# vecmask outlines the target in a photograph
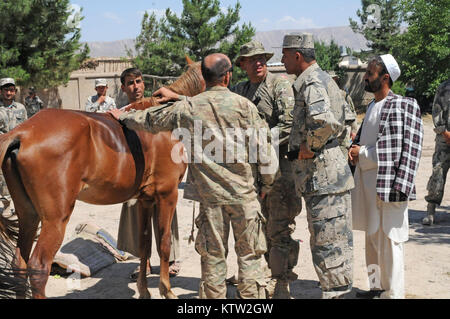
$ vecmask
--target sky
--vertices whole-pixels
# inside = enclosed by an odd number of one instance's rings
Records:
[[[276,1],[260,0],[240,0],[241,7],[240,14],[242,23],[250,23],[258,31],[265,31],[283,29],[306,29],[349,25],[349,16],[359,22],[355,12],[361,7],[361,0],[280,0]],[[167,8],[178,14],[182,12],[182,0],[83,0],[69,0],[74,8],[82,8],[82,14],[84,18],[81,22],[81,30],[82,34],[81,41],[85,42],[104,41],[112,41],[136,38],[140,33],[142,17],[146,11],[162,16]],[[220,0],[221,7],[225,9],[236,4],[237,0]]]

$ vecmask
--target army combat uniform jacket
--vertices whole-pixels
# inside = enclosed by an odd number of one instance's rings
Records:
[[[446,143],[446,139],[442,134],[446,131],[450,131],[450,79],[440,85],[437,91],[434,101],[432,111],[433,121],[435,126],[434,130],[436,134],[435,142],[435,150],[433,156],[433,170],[427,186],[428,194],[425,198],[426,201],[437,205],[441,205],[444,194],[447,174],[450,167],[450,145]]]
[[[30,98],[28,95],[25,99],[25,105],[27,112],[27,117],[29,118],[31,117],[40,111],[43,107],[43,101],[37,96],[33,97],[35,98]]]
[[[94,96],[89,97],[86,103],[85,108],[87,112],[95,112],[104,113],[108,111],[116,108],[115,100],[108,96],[106,96],[105,101],[101,104],[98,103],[99,96],[98,95],[94,95]]]
[[[6,133],[22,123],[27,119],[27,111],[24,105],[20,103],[14,101],[11,105],[6,105],[0,97],[0,130],[1,134]]]
[[[249,160],[249,145],[245,145],[244,161],[227,162],[228,141],[220,140],[230,134],[227,130],[240,129],[244,130],[253,129],[257,130],[265,128],[266,134],[271,134],[264,120],[259,116],[257,108],[248,99],[233,93],[229,89],[217,86],[208,89],[203,93],[176,103],[152,108],[142,111],[134,110],[122,115],[120,119],[126,126],[132,129],[145,129],[155,134],[161,131],[173,131],[178,128],[183,129],[173,135],[177,139],[184,132],[182,142],[188,150],[192,150],[189,165],[192,181],[187,186],[194,187],[202,202],[213,205],[240,204],[257,199],[254,183],[254,173],[258,168],[261,178],[261,192],[268,192],[274,182],[278,166],[278,162],[275,152],[269,143],[263,147],[271,148],[270,159],[258,159],[253,165]],[[186,137],[190,137],[190,141],[185,141]],[[215,143],[215,147],[210,143]]]
[[[287,147],[293,118],[294,101],[291,82],[286,76],[278,76],[268,72],[266,77],[262,83],[253,84],[249,81],[239,83],[231,90],[234,92],[251,100],[257,107],[260,113],[264,117],[270,128],[278,127],[280,130],[280,138],[279,143],[281,147],[287,151]],[[282,151],[280,155],[284,155]]]
[[[450,79],[440,85],[437,91],[433,105],[432,112],[433,120],[435,128],[434,131],[437,134],[436,139],[436,143],[444,145],[446,144],[445,139],[442,135],[445,131],[450,131]]]
[[[327,73],[320,69],[319,64],[313,64],[298,77],[294,84],[295,98],[294,119],[289,144],[290,150],[299,150],[301,144],[306,143],[310,150],[315,153],[315,158],[295,161],[297,165],[295,172],[297,176],[297,186],[301,195],[313,195],[338,194],[352,189],[354,185],[352,174],[345,158],[339,146],[338,138],[344,130],[345,120],[344,107],[345,103],[337,85]]]

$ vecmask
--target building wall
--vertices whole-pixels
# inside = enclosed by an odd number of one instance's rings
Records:
[[[126,69],[132,66],[130,61],[120,59],[108,58],[90,60],[91,68],[86,68],[75,71],[70,75],[70,80],[66,85],[62,85],[56,88],[41,90],[36,93],[42,100],[46,108],[56,108],[78,110],[84,110],[88,97],[96,94],[94,82],[98,78],[106,78],[108,85],[107,95],[115,99],[118,106],[122,106],[127,104],[127,97],[121,91],[120,75]],[[23,102],[29,90],[22,88],[18,99]]]
[[[45,107],[78,110],[84,110],[86,102],[89,96],[96,94],[94,82],[98,78],[106,78],[108,85],[108,90],[107,94],[116,100],[116,105],[119,107],[127,104],[127,97],[121,90],[120,76],[123,71],[132,66],[131,61],[118,58],[100,58],[98,59],[93,59],[85,65],[89,65],[91,67],[78,70],[72,73],[68,83],[57,88],[46,89],[38,91],[38,96],[43,100]],[[359,66],[351,66],[345,67],[345,78],[338,84],[342,88],[347,88],[359,113],[365,112],[366,107],[373,98],[373,94],[364,91],[363,77],[365,72],[365,65]],[[144,76],[146,83],[146,87],[152,91],[166,82],[151,76]],[[276,73],[286,74],[285,68],[281,63],[273,66],[269,66],[269,71]],[[22,88],[19,93],[18,100],[23,102],[28,92],[28,90]]]

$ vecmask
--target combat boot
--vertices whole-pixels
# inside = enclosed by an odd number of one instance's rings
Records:
[[[289,281],[287,280],[280,279],[276,279],[275,289],[272,299],[291,299],[289,285]]]
[[[434,224],[434,218],[436,206],[436,204],[430,203],[428,203],[427,210],[427,214],[428,214],[424,219],[423,217],[422,224],[425,225],[430,225],[430,226]]]
[[[274,277],[267,282],[265,289],[267,299],[272,299],[274,294],[277,280]]]

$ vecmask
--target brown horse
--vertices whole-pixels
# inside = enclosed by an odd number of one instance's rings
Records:
[[[164,298],[177,298],[171,291],[169,276],[170,227],[178,199],[178,186],[186,172],[186,164],[173,162],[171,156],[172,148],[180,142],[172,139],[170,131],[153,135],[144,131],[133,131],[124,127],[109,114],[88,113],[79,111],[48,109],[40,112],[8,133],[0,136],[0,159],[6,182],[14,203],[19,225],[19,231],[13,266],[15,270],[27,269],[34,298],[45,298],[45,289],[54,256],[62,244],[67,224],[77,200],[99,205],[108,205],[120,203],[133,199],[138,199],[142,222],[140,226],[141,270],[138,279],[138,288],[141,299],[150,297],[147,287],[145,262],[148,258],[151,239],[145,236],[143,230],[150,216],[143,216],[143,208],[154,204],[159,215],[159,230],[161,238],[158,250],[161,259],[159,291]],[[205,90],[199,62],[189,66],[188,70],[170,88],[182,95],[193,96]],[[130,107],[140,109],[156,104],[154,99],[147,99]],[[6,228],[0,217],[0,240],[7,237]],[[31,253],[39,222],[41,226],[40,234],[35,247]]]

